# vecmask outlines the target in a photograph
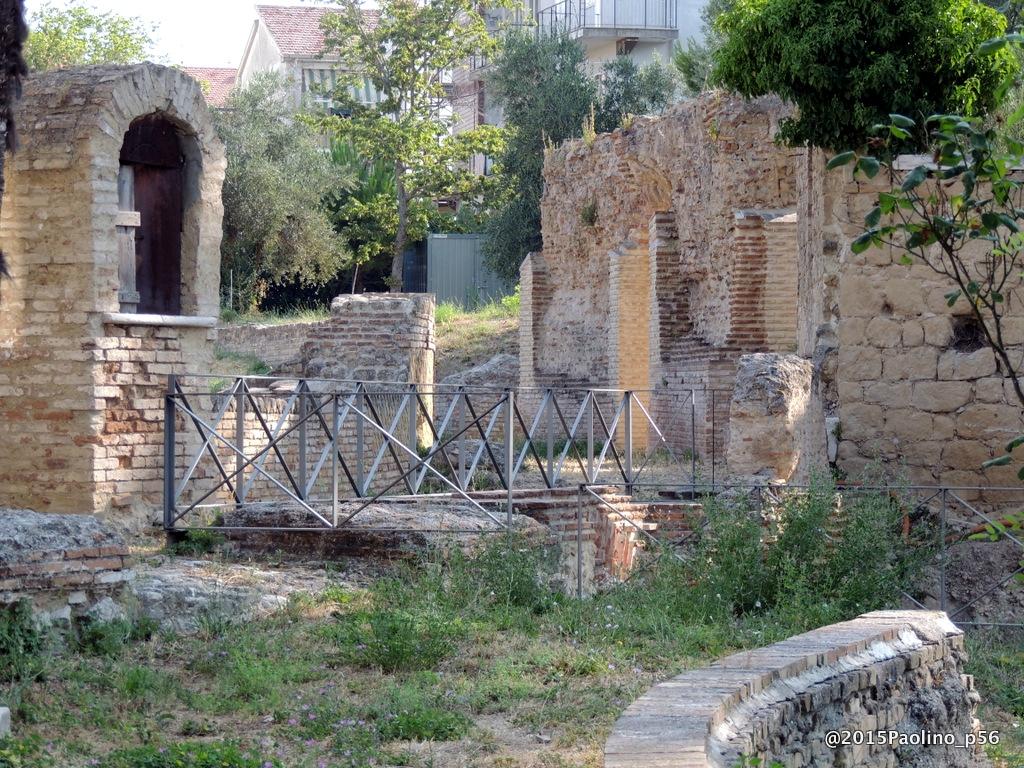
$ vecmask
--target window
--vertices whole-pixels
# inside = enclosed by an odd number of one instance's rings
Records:
[[[337,71],[332,68],[304,68],[302,72],[302,90],[304,95],[308,94],[314,103],[325,110],[330,110],[335,105],[332,96],[338,85]],[[363,104],[377,104],[380,100],[379,95],[369,77],[364,76],[348,86],[348,91],[354,100]]]

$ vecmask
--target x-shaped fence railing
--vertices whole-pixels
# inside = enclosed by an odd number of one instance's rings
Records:
[[[300,379],[283,381],[266,377],[239,377],[214,387],[209,377],[194,376],[187,387],[179,377],[170,376],[165,401],[164,524],[168,530],[185,526],[190,515],[198,510],[257,504],[273,499],[295,505],[307,515],[312,528],[342,527],[375,501],[397,495],[417,497],[445,493],[458,497],[502,527],[510,524],[514,487],[551,489],[565,482],[567,474],[592,484],[608,477],[630,488],[644,480],[659,453],[666,459],[676,480],[697,477],[695,392],[675,392],[675,414],[689,414],[688,425],[670,442],[645,405],[650,393],[607,389],[488,390],[459,387],[445,389],[393,384]],[[469,495],[477,479],[485,475],[508,492],[505,519],[498,519]]]

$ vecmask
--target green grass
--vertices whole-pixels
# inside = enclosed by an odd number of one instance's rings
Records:
[[[475,307],[465,308],[453,302],[442,302],[437,305],[435,311],[435,321],[440,326],[445,326],[457,321],[486,321],[518,317],[520,308],[520,293],[518,286],[512,295],[487,302]]]
[[[518,291],[513,295],[469,311],[451,303],[440,303],[436,309],[436,333],[435,380],[440,381],[448,375],[462,371],[486,361],[498,353],[518,354],[518,333],[519,295]]]
[[[231,324],[268,324],[272,325],[323,321],[330,317],[330,306],[302,306],[287,311],[275,312],[252,311],[248,312],[240,312],[225,308],[221,309],[220,319]]]
[[[455,547],[441,547],[399,565],[364,589],[332,584],[274,616],[253,622],[213,621],[194,637],[171,636],[136,623],[90,627],[87,641],[62,650],[12,614],[0,624],[9,657],[20,654],[28,676],[0,683],[0,698],[14,707],[18,737],[0,745],[0,768],[25,765],[133,768],[275,765],[304,768],[382,765],[430,766],[430,756],[409,748],[409,742],[443,743],[445,760],[485,766],[550,765],[598,766],[606,733],[627,705],[657,681],[741,648],[760,646],[891,601],[903,568],[897,559],[882,580],[864,581],[881,566],[878,558],[902,557],[877,543],[877,523],[887,521],[888,506],[847,504],[854,531],[832,531],[851,557],[814,545],[828,489],[781,515],[788,528],[766,558],[748,546],[749,531],[740,512],[724,512],[699,546],[697,570],[666,557],[632,580],[585,602],[567,598],[551,587],[555,565],[549,552],[522,538],[496,537],[470,555]],[[972,645],[971,672],[999,717],[1020,718],[1024,663],[1020,647],[994,637]],[[541,762],[520,763],[507,744],[479,724],[497,718],[526,742],[537,732],[552,736]],[[1021,750],[1009,739],[996,757],[1007,767]],[[802,552],[812,565],[802,568],[791,558]],[[851,588],[851,577],[867,584],[865,591]],[[844,603],[833,590],[851,594]]]

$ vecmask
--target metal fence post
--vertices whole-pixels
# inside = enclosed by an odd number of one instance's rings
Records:
[[[174,395],[176,388],[176,378],[175,374],[168,374],[167,389],[164,402],[164,483],[163,487],[164,529],[170,531],[174,524],[173,520],[175,507],[175,484],[174,480],[175,470],[175,410]]]
[[[241,378],[238,382],[238,389],[236,393],[235,440],[238,451],[235,458],[236,471],[234,484],[239,503],[244,504],[246,500],[245,468],[246,464],[245,447],[245,424],[246,408],[245,404],[246,390],[245,380]]]
[[[366,493],[365,466],[364,452],[365,448],[365,433],[364,435],[366,404],[366,397],[363,386],[360,382],[356,387],[357,391],[356,397],[358,405],[356,425],[356,473],[357,495],[362,498]]]
[[[456,397],[456,427],[458,434],[457,442],[458,458],[457,484],[462,491],[466,490],[468,482],[465,430],[466,424],[466,413],[465,400],[467,396],[463,388],[459,388]]]
[[[577,543],[576,561],[577,598],[582,600],[583,594],[583,578],[582,545],[583,528],[582,521],[582,487],[578,487],[577,493],[576,526],[576,545]]]
[[[548,487],[552,489],[555,485],[555,479],[553,475],[554,467],[554,411],[555,407],[553,390],[548,388],[544,402],[547,412],[547,432],[546,449],[547,469]]]
[[[300,380],[298,387],[299,424],[297,432],[298,436],[298,473],[299,498],[304,501],[307,499],[306,485],[307,481],[307,423],[308,403],[306,398],[307,388],[304,380]]]
[[[418,448],[417,413],[417,394],[416,383],[410,384],[410,391],[408,395],[407,415],[408,419],[408,432],[409,448],[413,453],[409,454],[409,468],[411,480],[415,481],[415,477],[414,472],[420,462]],[[419,490],[414,486],[413,491]]]
[[[332,433],[331,438],[332,472],[331,489],[332,502],[333,526],[337,528],[339,513],[339,473],[338,458],[340,425],[339,424],[339,395],[335,392],[332,396]]]
[[[696,420],[695,411],[695,390],[690,389],[691,413],[691,496],[695,496],[696,486],[696,429],[695,424]]]
[[[633,434],[632,411],[632,403],[633,395],[631,391],[626,391],[624,396],[625,398],[624,408],[625,424],[625,471],[626,495],[633,495]]]
[[[946,532],[947,518],[947,489],[943,488],[941,495],[940,530],[940,544],[941,548],[940,559],[940,610],[947,611],[946,582],[947,554]]]
[[[505,424],[505,473],[507,490],[506,509],[506,525],[510,531],[513,526],[513,497],[514,447],[514,417],[515,399],[513,389],[508,389],[506,397],[506,406],[507,410]]]
[[[591,389],[588,394],[589,401],[588,416],[587,449],[587,484],[594,484],[594,393]]]
[[[712,491],[715,487],[716,477],[717,446],[715,400],[715,391],[713,388],[711,391],[711,481]]]

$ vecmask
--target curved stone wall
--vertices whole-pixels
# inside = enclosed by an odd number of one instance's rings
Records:
[[[802,766],[965,766],[983,764],[979,749],[964,746],[983,734],[973,715],[979,699],[970,676],[961,674],[965,655],[962,632],[940,611],[880,611],[799,635],[768,647],[734,654],[704,669],[688,671],[654,687],[628,708],[615,725],[605,747],[605,768],[692,768],[708,766],[727,768],[742,764],[744,757],[759,757],[765,767],[777,761],[788,768]],[[834,733],[843,744],[831,745]],[[930,743],[912,744],[923,736]]]

